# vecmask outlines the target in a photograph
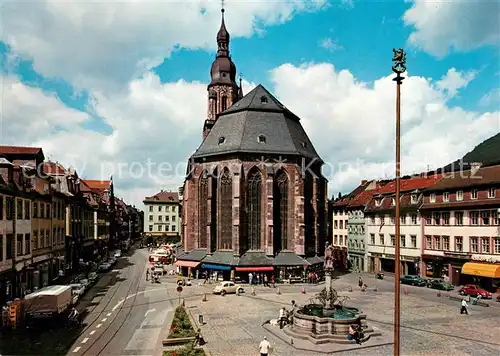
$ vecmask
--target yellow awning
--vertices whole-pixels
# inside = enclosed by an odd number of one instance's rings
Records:
[[[462,267],[461,273],[471,275],[483,277],[496,278],[500,278],[500,264],[492,264],[482,263],[466,262]]]

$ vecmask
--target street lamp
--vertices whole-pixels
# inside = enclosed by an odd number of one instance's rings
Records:
[[[406,71],[406,55],[403,49],[393,49],[393,62],[392,71],[397,75],[393,80],[397,83],[396,100],[396,130],[395,134],[396,138],[395,143],[396,158],[395,174],[396,176],[395,181],[396,185],[395,212],[395,282],[394,329],[394,355],[399,356],[400,352],[400,271],[401,267],[400,258],[400,178],[401,174],[400,167],[400,140],[401,136],[400,117],[401,102],[400,104],[401,94],[401,86],[404,78],[400,75]]]

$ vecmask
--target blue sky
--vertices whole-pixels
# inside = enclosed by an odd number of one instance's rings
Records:
[[[307,97],[305,82],[321,62],[334,65],[336,75],[345,70],[353,76],[353,82],[341,83],[340,77],[320,79],[310,85],[334,92],[345,84],[358,90],[365,85],[374,91],[367,93],[370,97],[378,93],[372,83],[390,74],[393,46],[406,48],[409,75],[426,78],[426,94],[414,91],[421,87],[404,85],[405,95],[430,99],[434,106],[444,105],[451,114],[455,108],[474,116],[479,121],[484,114],[498,111],[499,66],[498,25],[495,20],[499,5],[485,2],[475,7],[466,3],[453,3],[436,6],[422,1],[352,1],[333,1],[307,12],[296,6],[292,16],[287,16],[288,2],[272,4],[247,3],[233,9],[229,1],[226,13],[226,23],[231,36],[231,53],[239,71],[247,82],[265,85],[282,100],[290,101],[304,114],[308,104],[329,107],[329,100]],[[142,103],[121,113],[118,109],[137,99],[138,94],[132,95],[131,82],[146,90],[154,90],[146,78],[159,78],[158,91],[153,96],[169,95],[173,83],[183,80],[194,92],[204,95],[195,82],[205,85],[209,80],[209,69],[214,58],[215,37],[221,17],[216,4],[210,3],[205,15],[187,13],[176,7],[177,19],[169,14],[172,4],[143,5],[145,14],[140,21],[129,19],[125,9],[110,4],[86,5],[82,3],[70,4],[61,14],[74,14],[72,6],[90,14],[83,24],[71,23],[72,17],[57,16],[46,20],[51,0],[45,0],[39,8],[31,7],[26,16],[27,20],[14,21],[15,11],[7,7],[2,15],[7,19],[0,47],[0,61],[3,73],[50,97],[56,96],[64,109],[77,109],[71,115],[87,114],[86,119],[77,120],[85,135],[91,133],[98,141],[93,146],[113,140],[105,146],[111,152],[120,151],[109,146],[125,144],[125,128],[119,129],[116,118],[124,119],[122,123],[133,125],[139,117],[149,118],[152,114],[140,110]],[[469,78],[460,83],[455,82],[456,94],[440,98],[438,80],[444,77],[451,68],[455,68],[459,78]],[[195,33],[188,20],[182,22],[181,17],[196,16],[211,23]],[[305,68],[300,77],[288,82],[282,65],[288,63],[300,74],[299,68]],[[92,17],[98,18],[100,14],[111,14],[112,21],[107,27],[101,23],[92,26]],[[173,111],[185,115],[181,108],[167,107],[173,110],[157,120],[175,120]],[[28,137],[35,142],[55,142],[53,137],[38,137],[34,134]],[[329,115],[341,115],[334,107],[317,115],[329,119]],[[496,130],[479,132],[470,142],[475,142]],[[189,128],[201,127],[204,118],[202,113]],[[204,97],[197,101],[196,111],[204,112]],[[334,95],[338,108],[349,101]],[[71,131],[62,120],[55,130]],[[315,133],[307,116],[303,124]],[[306,98],[303,110],[294,103]],[[450,18],[459,18],[459,24],[450,23]],[[14,133],[21,143],[28,144],[26,140]],[[54,21],[52,28],[45,27],[47,21]],[[147,63],[142,71],[137,69],[140,63]],[[285,15],[283,21],[276,20],[276,15]],[[435,96],[444,102],[436,105]],[[166,6],[160,12],[154,6]],[[55,152],[68,150],[54,147]],[[127,117],[133,110],[135,117]]]

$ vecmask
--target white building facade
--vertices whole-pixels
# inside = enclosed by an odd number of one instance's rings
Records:
[[[162,191],[153,196],[148,197],[147,196],[143,202],[145,207],[144,214],[144,233],[154,237],[161,237],[178,236],[180,233],[180,228],[181,224],[180,219],[180,207],[179,196],[177,192],[167,191]]]

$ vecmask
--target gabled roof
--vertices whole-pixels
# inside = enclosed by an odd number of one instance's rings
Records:
[[[36,155],[40,153],[43,153],[42,148],[38,147],[33,147],[11,146],[0,146],[0,154],[11,155]]]
[[[262,85],[258,85],[244,97],[219,115],[212,129],[192,157],[197,158],[238,153],[289,155],[321,160],[300,123],[300,119],[284,106],[270,93]]]
[[[178,192],[170,191],[163,191],[163,190],[153,196],[149,197],[146,197],[143,202],[144,203],[179,203],[179,196]]]
[[[61,163],[48,161],[43,163],[43,171],[45,174],[52,175],[62,175],[66,174],[66,169],[60,164]]]
[[[111,185],[111,181],[109,180],[89,180],[85,179],[80,181],[84,181],[85,185],[92,190],[103,190],[110,189]]]
[[[425,189],[434,185],[443,178],[443,174],[439,174],[426,177],[413,177],[405,179],[400,179],[400,191],[402,192]],[[378,194],[384,195],[385,194],[391,194],[395,193],[396,184],[395,180],[392,180],[383,187],[379,189]]]
[[[495,185],[500,184],[500,165],[495,165],[497,166],[484,167],[474,170],[462,171],[446,174],[444,178],[432,186],[425,190],[427,191],[437,191],[442,190],[464,188],[476,186]]]

